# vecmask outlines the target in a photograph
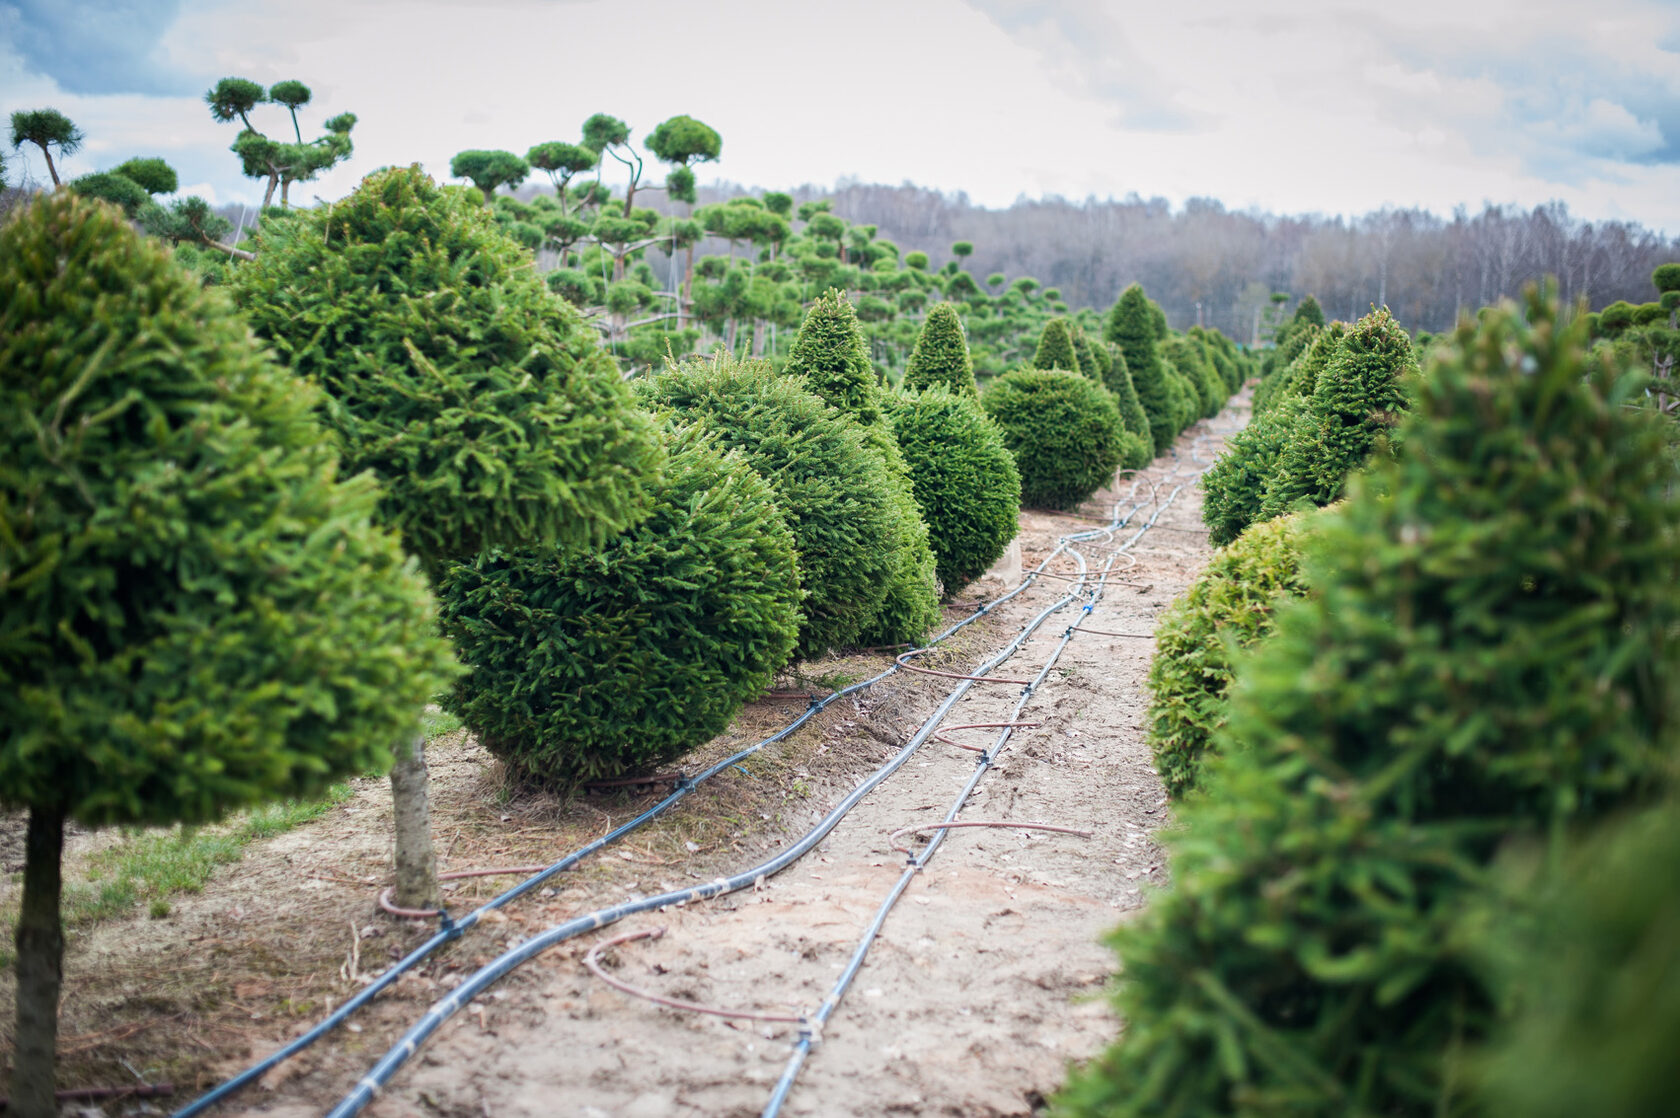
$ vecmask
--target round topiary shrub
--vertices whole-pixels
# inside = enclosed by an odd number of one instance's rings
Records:
[[[322,420],[337,434],[346,472],[373,469],[383,485],[381,512],[414,552],[430,563],[472,556],[490,546],[553,543],[587,547],[628,527],[644,509],[643,481],[657,463],[659,450],[651,422],[637,410],[612,361],[571,306],[549,294],[531,267],[530,254],[505,235],[472,191],[439,188],[417,167],[387,169],[369,176],[349,197],[266,227],[258,260],[236,270],[231,289],[256,332],[300,375],[323,388]]]
[[[63,829],[72,818],[88,826],[202,823],[263,800],[320,795],[335,781],[385,763],[398,736],[416,729],[421,707],[453,674],[448,648],[435,632],[431,595],[394,534],[374,525],[377,486],[368,476],[341,477],[329,439],[313,417],[317,394],[270,361],[222,294],[206,291],[155,242],[142,239],[116,209],[66,190],[25,201],[0,228],[0,687],[0,808],[29,810],[17,953],[12,1107],[23,1113],[53,1114],[53,1062],[63,941],[59,910]]]
[[[1046,370],[1018,370],[997,378],[981,399],[982,406],[1002,432],[1004,442],[1015,459],[1021,479],[1021,502],[1026,507],[1071,509],[1111,482],[1125,454],[1124,428],[1114,398],[1105,389],[1077,373]]]
[[[1497,854],[1515,840],[1559,843],[1573,827],[1649,798],[1671,782],[1680,714],[1680,596],[1680,521],[1669,421],[1640,406],[1647,379],[1586,350],[1584,325],[1560,328],[1555,305],[1533,298],[1525,315],[1503,309],[1460,331],[1423,380],[1402,453],[1353,483],[1346,504],[1315,524],[1305,572],[1313,593],[1280,611],[1273,636],[1237,663],[1229,719],[1204,794],[1184,802],[1172,866],[1174,887],[1113,939],[1127,966],[1118,1006],[1128,1026],[1121,1044],[1079,1076],[1063,1107],[1070,1115],[1252,1112],[1309,1115],[1472,1113],[1465,1056],[1496,1024],[1500,1000],[1460,922],[1468,906],[1498,889]]]
[[[797,652],[802,658],[853,642],[882,609],[895,567],[894,550],[902,534],[893,488],[904,481],[893,477],[879,452],[870,446],[861,426],[805,390],[803,380],[775,374],[767,363],[721,358],[683,362],[640,384],[643,401],[715,432],[722,447],[739,450],[747,463],[771,484],[777,504],[794,536],[805,595]]]
[[[891,398],[889,416],[900,449],[909,470],[915,498],[927,527],[937,563],[937,574],[947,596],[976,579],[1001,556],[1017,532],[1021,485],[1015,462],[998,429],[973,397],[934,387],[922,392],[903,392]]]
[[[559,788],[648,770],[721,733],[743,703],[761,693],[792,651],[798,629],[800,596],[793,537],[776,507],[774,493],[737,451],[722,452],[713,437],[693,426],[674,431],[648,519],[594,551],[569,558],[550,549],[498,551],[452,567],[440,586],[443,622],[470,669],[448,703],[491,751],[527,780]]]
[[[1308,589],[1301,573],[1301,545],[1311,519],[1299,514],[1257,526],[1215,554],[1188,589],[1164,611],[1156,627],[1156,647],[1149,674],[1149,739],[1160,775],[1170,794],[1181,798],[1197,786],[1215,732],[1225,723],[1235,655],[1259,642],[1273,630],[1273,611],[1282,600],[1304,595]]]

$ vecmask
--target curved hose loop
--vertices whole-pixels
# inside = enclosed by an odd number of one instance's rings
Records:
[[[250,1084],[274,1067],[314,1044],[439,948],[460,937],[487,914],[538,888],[546,881],[667,812],[703,782],[758,751],[791,735],[827,706],[845,696],[867,688],[900,670],[896,663],[881,673],[813,701],[807,710],[775,734],[720,761],[693,777],[683,777],[663,800],[608,833],[559,858],[540,873],[508,889],[457,920],[441,914],[439,930],[309,1030],[174,1113],[170,1118],[193,1118]],[[1151,482],[1151,499],[1137,504],[1134,499],[1145,480],[1141,475],[1134,478],[1126,494],[1114,502],[1111,525],[1066,538],[1013,588],[947,628],[928,642],[927,647],[936,646],[987,614],[991,609],[1018,596],[1034,584],[1033,577],[1078,539],[1113,535],[1158,498],[1159,482]],[[1122,516],[1119,509],[1129,503],[1133,506]]]
[[[463,980],[424,1014],[329,1113],[327,1118],[349,1118],[365,1108],[377,1092],[435,1031],[483,990],[520,965],[557,944],[614,923],[637,913],[710,899],[746,888],[789,867],[817,846],[850,811],[911,758],[960,699],[976,684],[972,681],[961,682],[897,754],[858,785],[813,828],[778,855],[738,873],[688,889],[665,892],[585,914],[552,927],[513,947]],[[1077,596],[1069,593],[1039,613],[1031,623],[978,671],[982,674],[1007,660],[1053,614],[1074,601]],[[1049,665],[1038,674],[1040,681],[1049,670]]]

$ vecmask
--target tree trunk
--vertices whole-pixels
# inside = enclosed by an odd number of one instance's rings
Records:
[[[262,207],[265,211],[270,206],[278,183],[279,176],[279,172],[271,172],[269,176]]]
[[[426,765],[424,758],[425,738],[417,735],[412,741],[399,747],[391,772],[395,840],[396,904],[403,908],[426,909],[439,907],[436,860],[430,831]]]
[[[56,189],[61,183],[49,150],[45,143],[38,144],[41,149],[47,165],[49,174]]]
[[[281,189],[281,204],[282,208],[289,208],[289,193],[290,179],[282,180]]]
[[[54,1118],[58,1112],[55,1100],[55,1055],[64,941],[60,916],[61,870],[64,817],[63,809],[31,808],[28,825],[22,905],[17,927],[16,1046],[9,1112],[19,1118]]]

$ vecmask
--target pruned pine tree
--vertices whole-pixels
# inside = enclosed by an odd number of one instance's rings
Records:
[[[36,1118],[57,1115],[53,1070],[63,949],[60,859],[66,822],[90,826],[201,823],[270,799],[320,795],[332,782],[388,762],[390,744],[416,729],[424,703],[454,674],[423,577],[375,515],[379,493],[372,477],[341,467],[314,415],[320,393],[272,363],[222,297],[208,293],[156,243],[141,239],[117,210],[67,191],[32,202],[0,229],[0,457],[0,616],[0,805],[29,811],[22,903],[17,929],[17,1017],[10,1113]]]
[[[347,471],[372,471],[382,482],[380,513],[435,579],[446,567],[500,546],[576,550],[599,545],[647,515],[647,485],[661,457],[652,421],[635,407],[612,362],[571,307],[552,297],[530,267],[529,255],[500,231],[488,212],[465,191],[437,187],[417,166],[379,171],[337,205],[303,213],[271,236],[256,266],[239,269],[232,287],[254,329],[296,373],[323,388],[319,415],[333,434]],[[391,777],[398,806],[398,902],[413,909],[436,906],[437,886],[429,833],[423,741],[415,737],[401,749]]]

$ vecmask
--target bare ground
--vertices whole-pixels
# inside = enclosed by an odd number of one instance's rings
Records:
[[[1098,938],[1143,903],[1145,885],[1165,882],[1164,860],[1150,837],[1169,816],[1142,732],[1150,639],[1079,634],[1021,716],[1042,724],[1016,733],[961,818],[1040,822],[1091,831],[1090,837],[1012,830],[955,830],[891,915],[858,978],[807,1062],[784,1114],[1032,1115],[1074,1062],[1097,1053],[1119,1029],[1102,993],[1116,961]],[[446,1024],[367,1112],[374,1115],[758,1115],[783,1067],[798,1026],[727,1020],[657,1007],[610,989],[583,969],[582,956],[603,938],[660,925],[665,935],[616,947],[604,959],[622,979],[672,998],[798,1016],[819,1004],[906,861],[887,841],[896,829],[939,819],[974,768],[975,754],[930,740],[902,770],[855,809],[812,855],[754,891],[640,917],[545,953]],[[389,876],[389,795],[383,780],[370,780],[322,820],[253,846],[198,894],[177,899],[168,918],[112,920],[71,939],[61,1031],[61,1086],[174,1081],[177,1104],[297,1034],[430,932],[429,926],[378,915],[373,898]],[[746,868],[802,832],[911,736],[956,681],[902,673],[830,708],[792,737],[711,781],[675,811],[488,920],[401,981],[351,1023],[222,1110],[287,1118],[326,1111],[432,1001],[511,942],[583,911]],[[546,863],[655,802],[650,787],[564,800],[509,788],[496,762],[463,733],[431,746],[435,830],[444,869]],[[1157,612],[1187,586],[1209,554],[1194,477],[1247,415],[1242,397],[1145,471],[1135,494],[1146,505],[1125,533],[1080,546],[1093,569],[1183,485],[1115,573],[1085,626],[1106,633],[1150,634]],[[1072,584],[1045,578],[926,659],[954,671],[983,661]],[[1130,479],[1071,515],[1023,512],[1021,550],[1029,569],[1065,534],[1090,528],[1134,487]],[[799,712],[803,700],[763,699],[683,766],[690,771],[770,734]],[[891,660],[880,653],[804,663],[782,685],[817,694],[878,672]],[[1017,699],[1018,687],[979,685],[943,724],[1001,721]],[[1063,610],[996,674],[1030,677],[1049,655],[1077,610]],[[467,909],[510,881],[477,879],[451,890],[451,907]],[[10,1062],[10,975],[0,982],[0,1065]],[[1004,587],[983,579],[947,612],[953,621]],[[74,836],[71,863],[104,837]],[[996,731],[964,731],[958,739],[989,747]],[[110,1113],[156,1112],[131,1100],[107,1106]],[[1073,573],[1065,555],[1050,570]]]

